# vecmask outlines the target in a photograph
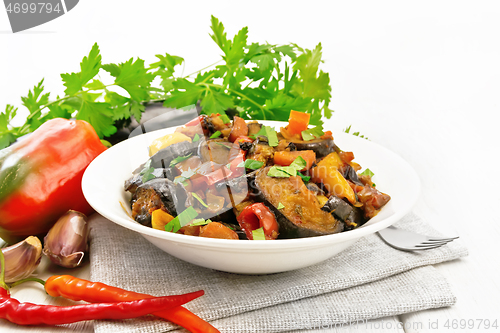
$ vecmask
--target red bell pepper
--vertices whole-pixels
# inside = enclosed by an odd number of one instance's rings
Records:
[[[244,208],[237,218],[237,220],[241,228],[245,233],[248,239],[253,240],[253,231],[262,227],[264,232],[265,238],[267,240],[277,239],[278,235],[279,226],[274,215],[269,208],[262,203],[258,202],[250,205]]]
[[[9,243],[13,243],[31,235],[44,235],[59,218],[69,210],[74,210],[87,214],[92,213],[92,209],[86,201],[82,193],[81,184],[83,173],[92,160],[106,149],[90,124],[81,120],[69,120],[57,118],[46,122],[26,138],[0,152],[0,237]]]

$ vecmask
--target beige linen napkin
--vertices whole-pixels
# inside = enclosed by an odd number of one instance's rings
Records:
[[[186,263],[156,248],[138,234],[115,224],[96,214],[90,218],[91,232],[90,255],[91,279],[138,292],[156,295],[169,295],[204,289],[206,295],[187,304],[187,308],[209,321],[222,332],[281,332],[304,329],[332,328],[341,323],[351,323],[432,308],[449,306],[455,304],[455,297],[445,279],[430,265],[455,259],[467,255],[467,250],[457,241],[436,249],[418,252],[405,252],[396,250],[386,245],[376,234],[365,237],[343,252],[325,262],[299,270],[275,274],[255,276],[241,275],[216,271]],[[96,333],[131,332],[163,332],[178,329],[174,324],[151,316],[119,321],[96,321],[95,328]],[[409,214],[395,225],[402,228],[427,234],[439,234],[415,214]]]

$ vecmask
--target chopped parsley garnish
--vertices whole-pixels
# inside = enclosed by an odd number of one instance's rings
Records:
[[[192,141],[195,142],[199,141],[200,140],[200,136],[197,134],[196,133]]]
[[[226,148],[229,149],[233,148],[232,147],[220,142],[216,142],[216,144]]]
[[[256,170],[257,169],[261,168],[264,164],[263,162],[254,160],[252,159],[246,159],[243,165],[245,168],[250,169]]]
[[[285,208],[285,207],[280,201],[277,208],[279,210]]]
[[[253,240],[266,240],[263,228],[262,227],[257,229],[256,229],[252,231]]]
[[[180,176],[175,178],[174,181],[174,183],[182,183],[188,179],[196,174],[197,173],[193,170],[189,169],[187,171],[183,171]]]
[[[297,169],[297,171],[301,170],[307,167],[307,162],[302,158],[304,157],[298,156],[290,165],[290,167]]]
[[[320,137],[325,134],[321,125],[319,125],[315,127],[301,132],[302,136],[302,139],[305,141],[309,141]]]
[[[298,173],[298,177],[299,175],[302,179],[304,183],[309,182],[310,178],[311,178],[310,176],[306,176],[299,172]]]
[[[361,174],[360,172],[360,175],[365,175],[371,177],[375,176],[374,175],[374,174],[371,170],[367,168],[368,169],[364,170]]]
[[[277,146],[279,142],[276,131],[272,127],[263,125],[260,130],[254,137],[263,136],[267,137],[269,146],[273,147]]]
[[[173,232],[175,233],[178,231],[184,226],[188,224],[195,218],[199,215],[198,214],[195,209],[191,206],[190,206],[168,223],[165,226],[165,231]]]
[[[210,219],[196,219],[194,220],[193,221],[193,222],[188,225],[192,226],[200,226],[208,224],[212,222]]]
[[[142,183],[145,183],[150,180],[156,177],[153,175],[154,169],[154,168],[150,166],[151,164],[151,160],[148,160],[144,165],[142,170],[140,172]]]
[[[150,180],[156,177],[153,174],[154,169],[155,168],[151,167],[144,171],[144,173],[142,175],[142,183],[145,183]]]
[[[179,156],[177,157],[171,161],[169,166],[171,167],[191,157],[192,154],[191,153],[186,156]]]
[[[300,156],[299,156],[289,165],[291,166],[272,166],[269,170],[267,174],[267,175],[271,177],[286,178],[293,176],[297,176],[299,174],[302,178],[307,177],[300,174],[299,171],[305,168],[307,164],[305,160]]]
[[[208,205],[195,193],[193,192],[191,193],[193,197],[197,199],[203,206],[208,208]]]
[[[223,122],[225,124],[231,123],[231,121],[227,115],[223,114],[224,115],[220,115],[219,117]]]
[[[217,131],[209,137],[212,139],[217,138],[222,134],[220,131]]]
[[[272,166],[269,170],[267,174],[267,176],[281,178],[288,178],[292,176],[296,176],[298,171],[294,168],[289,166]]]

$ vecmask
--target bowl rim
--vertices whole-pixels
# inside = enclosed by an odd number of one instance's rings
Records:
[[[390,150],[376,143],[345,133],[339,132],[334,136],[348,136],[350,140],[360,140],[366,145],[371,145],[377,149],[384,151],[405,166],[409,177],[406,181],[412,189],[404,202],[388,217],[370,224],[370,220],[364,225],[355,229],[335,234],[301,238],[269,240],[233,240],[197,237],[157,230],[140,224],[131,219],[129,220],[102,209],[100,205],[96,203],[91,195],[91,176],[102,160],[106,159],[110,151],[119,150],[122,146],[131,145],[130,140],[144,140],[145,136],[153,137],[161,132],[167,132],[171,131],[180,126],[175,126],[150,132],[130,138],[115,145],[96,157],[87,168],[82,178],[82,189],[84,196],[97,213],[113,222],[126,228],[137,232],[146,238],[151,237],[162,239],[167,241],[189,245],[193,247],[224,248],[230,248],[234,250],[253,250],[260,251],[296,248],[311,248],[331,245],[357,239],[376,232],[393,224],[409,213],[416,203],[419,197],[421,189],[420,179],[415,171],[406,160]],[[276,126],[285,124],[285,122],[275,121],[258,121],[263,124]]]

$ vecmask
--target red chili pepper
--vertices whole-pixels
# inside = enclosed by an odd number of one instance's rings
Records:
[[[110,319],[127,319],[141,316],[175,307],[188,302],[202,295],[204,291],[199,291],[182,295],[158,297],[138,300],[114,303],[101,303],[66,306],[39,305],[31,303],[22,303],[15,299],[11,298],[7,290],[0,287],[0,318],[6,319],[13,323],[21,325],[41,325],[39,324],[54,325],[67,324],[87,320]]]
[[[89,302],[118,302],[144,299],[153,297],[153,296],[134,292],[96,282],[92,282],[67,275],[53,276],[48,279],[45,284],[45,289],[48,294],[55,297],[60,296],[77,301],[83,300]],[[219,331],[214,327],[182,306],[177,307],[162,311],[156,311],[152,314],[168,320],[185,328],[191,332],[196,333],[215,333]]]
[[[57,219],[69,210],[79,211],[87,215],[91,213],[92,209],[86,201],[82,193],[81,184],[83,173],[92,160],[106,149],[90,124],[80,120],[69,120],[57,118],[46,122],[26,138],[0,152],[0,237],[9,243],[15,243],[31,235],[45,235]]]
[[[265,238],[269,240],[277,238],[278,234],[279,227],[275,217],[268,207],[267,207],[262,203],[254,203],[244,208],[237,218],[237,220],[241,228],[245,233],[248,239],[253,240],[253,236],[252,231],[262,227],[264,232]]]

